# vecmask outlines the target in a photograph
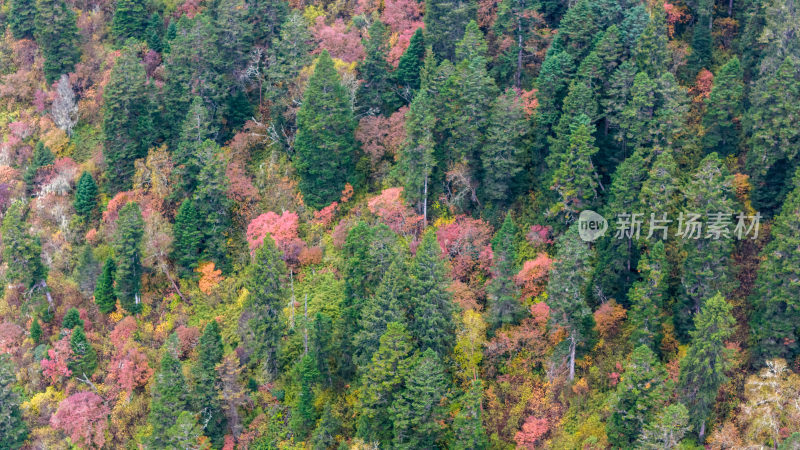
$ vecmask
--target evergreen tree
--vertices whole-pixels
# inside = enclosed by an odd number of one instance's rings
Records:
[[[593,9],[590,0],[578,0],[569,8],[564,16],[559,23],[559,32],[553,43],[554,47],[564,50],[574,57],[575,61],[581,61],[591,49],[592,45],[598,34],[601,30],[597,15]]]
[[[313,433],[311,439],[311,445],[314,450],[324,450],[335,447],[336,441],[335,437],[339,434],[342,424],[341,420],[333,413],[330,403],[326,403],[321,417],[318,424]]]
[[[657,154],[644,182],[641,186],[639,197],[639,209],[649,218],[648,213],[655,214],[655,217],[661,219],[665,212],[669,217],[675,212],[681,191],[679,168],[673,157],[674,152],[670,149],[663,150],[655,148],[651,151]],[[657,231],[653,234],[659,239],[664,239],[663,232],[659,235]]]
[[[452,347],[454,341],[453,316],[454,306],[451,298],[451,294],[447,289],[449,279],[441,255],[441,249],[432,230],[424,234],[412,263],[410,281],[411,309],[410,314],[412,318],[409,329],[421,349],[431,348],[442,356],[447,355]]]
[[[493,106],[487,131],[486,143],[481,153],[482,171],[482,188],[483,196],[488,200],[499,205],[507,203],[515,185],[514,181],[523,169],[524,163],[523,157],[524,151],[522,140],[528,131],[528,124],[521,103],[513,91],[509,90],[496,99]]]
[[[592,135],[592,127],[587,116],[581,115],[575,119],[569,139],[569,146],[566,153],[559,155],[553,155],[552,162],[560,155],[560,160],[553,175],[551,188],[558,193],[559,202],[550,210],[554,212],[563,212],[569,221],[582,210],[593,205],[598,196],[599,181],[592,158],[598,151]]]
[[[725,372],[729,367],[729,355],[724,343],[732,335],[735,320],[731,314],[731,305],[718,293],[705,301],[703,307],[694,319],[695,329],[690,332],[691,343],[685,357],[681,360],[679,384],[680,396],[690,413],[690,422],[693,429],[697,430],[701,440],[704,436],[706,421],[713,408],[719,387],[727,381]]]
[[[494,69],[499,74],[498,81],[503,80],[513,84],[514,88],[521,89],[524,81],[527,83],[529,75],[525,69],[533,55],[532,49],[537,42],[537,27],[541,26],[542,19],[538,12],[539,6],[536,2],[529,0],[505,0],[498,3],[497,19],[494,23],[494,31],[497,36],[511,43],[498,58]]]
[[[145,37],[145,31],[148,25],[147,6],[145,0],[116,0],[114,13],[111,25],[111,34],[118,44],[122,44],[130,38],[140,40]]]
[[[84,321],[80,318],[80,314],[77,308],[73,307],[67,311],[62,320],[62,328],[66,329],[71,330],[77,326],[84,327]]]
[[[480,450],[489,448],[489,442],[482,421],[482,398],[483,392],[482,385],[480,380],[474,380],[470,387],[461,399],[462,407],[456,415],[453,424],[453,431],[454,441],[450,446],[455,450]]]
[[[547,287],[548,298],[547,302],[551,309],[550,319],[557,325],[564,327],[567,333],[565,341],[568,347],[569,371],[569,380],[574,379],[574,370],[576,355],[579,348],[586,340],[593,321],[591,312],[586,303],[584,293],[584,287],[590,273],[589,258],[589,249],[587,245],[578,235],[577,222],[557,241],[557,259],[553,266]]]
[[[30,236],[27,231],[28,227],[24,220],[25,206],[21,201],[14,201],[6,211],[0,229],[2,236],[3,260],[7,265],[5,276],[7,283],[13,284],[21,283],[25,288],[29,288],[46,279],[48,270],[41,260],[42,247],[38,238]]]
[[[80,51],[78,47],[79,36],[76,21],[76,15],[64,0],[37,0],[36,8],[34,36],[44,58],[43,69],[46,81],[50,85],[62,75],[73,71],[75,64],[80,60]]]
[[[80,378],[90,378],[97,367],[97,353],[88,341],[82,325],[78,325],[73,329],[70,341],[70,346],[72,354],[68,366],[74,376]]]
[[[85,218],[90,218],[92,213],[97,205],[98,189],[94,179],[89,172],[84,171],[79,179],[76,188],[74,202],[73,204],[77,214]]]
[[[616,448],[630,448],[637,439],[645,425],[649,423],[655,412],[666,400],[669,394],[666,386],[668,375],[666,370],[653,353],[646,345],[641,345],[635,349],[626,365],[624,375],[617,386],[612,413],[606,425],[606,429],[610,444]]]
[[[517,323],[523,315],[524,311],[518,297],[518,290],[513,279],[515,274],[516,248],[515,242],[517,227],[510,214],[507,214],[501,227],[497,232],[492,241],[493,258],[492,273],[493,277],[487,287],[487,302],[488,320],[492,330],[511,324]]]
[[[369,38],[365,41],[366,57],[359,65],[358,71],[361,78],[365,81],[360,84],[356,93],[356,104],[360,114],[372,115],[381,114],[388,116],[400,106],[400,100],[394,92],[391,79],[391,66],[385,58],[389,51],[389,29],[379,20],[375,20],[368,30]]]
[[[117,60],[111,72],[110,78],[104,89],[103,100],[103,132],[105,137],[104,154],[109,167],[108,180],[113,192],[129,189],[134,169],[134,160],[145,157],[153,139],[153,131],[150,113],[151,109],[144,68],[132,49],[125,49]]]
[[[231,210],[232,200],[228,197],[229,181],[226,174],[227,164],[223,150],[214,142],[207,139],[198,150],[197,156],[202,168],[197,177],[197,187],[195,191],[193,200],[198,216],[203,219],[200,228],[202,235],[201,247],[202,251],[202,259],[215,262],[216,266],[224,270],[228,268],[228,238],[231,225]]]
[[[381,337],[386,330],[387,324],[391,322],[405,323],[405,315],[402,307],[411,301],[407,290],[408,267],[404,260],[405,254],[401,254],[391,263],[374,295],[365,302],[359,323],[359,330],[354,339],[357,360],[361,366],[365,366],[379,346]]]
[[[36,4],[35,0],[10,0],[7,22],[10,30],[15,39],[31,39],[34,37],[36,8]]]
[[[711,21],[711,17],[700,15],[693,28],[692,43],[691,41],[692,52],[689,58],[688,66],[693,76],[702,69],[711,67],[712,57],[712,42],[711,29],[707,24]]]
[[[55,158],[50,149],[45,145],[43,141],[38,141],[35,147],[33,154],[23,175],[23,180],[25,183],[27,191],[31,192],[34,186],[37,174],[39,169],[54,164]]]
[[[576,64],[572,56],[564,51],[550,50],[543,62],[536,81],[538,106],[535,117],[536,131],[536,148],[543,152],[547,149],[547,138],[559,120],[565,97],[571,85],[570,81]]]
[[[211,448],[207,441],[203,435],[203,427],[198,422],[195,414],[189,411],[181,411],[175,420],[175,423],[166,430],[161,441],[169,443],[166,449],[188,449],[207,450]]]
[[[199,422],[203,425],[204,433],[211,441],[215,447],[221,447],[227,430],[227,420],[222,408],[217,386],[221,383],[215,367],[222,362],[223,354],[223,345],[218,323],[213,319],[206,326],[197,344],[198,359],[192,370],[194,385],[191,398],[194,403],[194,409],[200,412]]]
[[[18,393],[14,388],[16,381],[15,369],[9,354],[4,353],[0,355],[0,447],[15,450],[20,449],[25,443],[29,433],[28,428],[22,415],[21,406],[21,400]]]
[[[34,317],[30,329],[30,336],[34,344],[38,344],[41,338],[42,334],[42,328],[38,319],[38,318]]]
[[[100,312],[107,314],[113,312],[116,306],[116,294],[114,288],[114,280],[116,269],[116,265],[113,258],[108,257],[105,262],[100,277],[98,278],[94,293],[94,298]]]
[[[771,229],[772,239],[762,251],[762,261],[759,267],[752,302],[754,309],[750,324],[755,345],[753,351],[756,361],[761,362],[774,358],[784,358],[790,361],[795,359],[800,352],[798,341],[800,337],[800,301],[800,286],[793,281],[800,272],[800,256],[797,251],[800,225],[800,170],[794,180],[794,189],[787,198]]]
[[[261,247],[255,250],[251,263],[245,270],[245,286],[249,294],[244,312],[240,321],[239,331],[246,346],[252,353],[251,361],[263,363],[262,370],[270,377],[276,376],[277,372],[276,350],[281,334],[281,330],[279,326],[279,314],[283,305],[284,279],[286,272],[286,267],[281,254],[270,236],[266,236]]]
[[[186,277],[191,276],[192,272],[197,266],[200,255],[199,251],[202,235],[200,228],[200,221],[193,203],[191,199],[187,198],[181,204],[175,217],[175,221],[173,227],[173,249],[172,258],[175,263],[180,269],[181,276]]]
[[[420,86],[420,72],[425,55],[425,47],[424,36],[422,28],[418,28],[411,37],[408,47],[400,57],[397,68],[393,75],[399,87],[399,95],[409,104]]]
[[[405,388],[400,396],[395,399],[391,407],[391,412],[393,419],[394,437],[392,443],[393,448],[403,449],[436,448],[442,439],[444,430],[441,423],[446,415],[446,411],[442,404],[447,390],[447,382],[441,362],[440,356],[432,349],[428,348],[423,353],[407,376]]]
[[[465,29],[470,20],[475,20],[477,12],[477,2],[470,0],[459,1],[449,0],[434,0],[426,4],[426,12],[424,16],[425,42],[432,47],[434,53],[439,60],[453,60],[455,55],[454,45],[462,38]]]
[[[115,293],[125,311],[131,314],[138,314],[141,310],[141,284],[142,266],[141,262],[142,252],[141,248],[144,231],[144,224],[139,206],[136,202],[131,202],[123,206],[119,213],[113,246],[115,254],[116,269],[114,273],[115,285]]]
[[[703,125],[706,133],[703,142],[705,149],[710,152],[716,152],[723,157],[737,154],[740,136],[740,123],[743,110],[742,104],[743,92],[743,76],[741,66],[738,58],[734,56],[720,70],[714,78],[714,85],[706,102],[707,108],[703,120]]]
[[[569,158],[570,137],[579,117],[586,116],[587,124],[591,124],[596,118],[598,114],[597,103],[592,90],[585,82],[577,81],[571,84],[569,91],[563,102],[562,111],[557,124],[554,128],[554,136],[549,138],[549,153],[546,160],[548,169],[552,171],[557,170],[565,158]]]
[[[308,82],[297,117],[298,129],[294,145],[296,152],[294,164],[300,179],[299,187],[304,197],[304,202],[313,208],[321,208],[338,199],[345,183],[355,181],[355,162],[357,158],[357,147],[354,136],[355,122],[346,88],[341,84],[330,55],[324,50],[317,61],[314,72]]]
[[[292,413],[290,423],[291,428],[298,438],[303,439],[308,435],[316,422],[317,413],[314,407],[314,394],[312,390],[313,385],[320,375],[315,365],[314,360],[311,355],[305,354],[298,363],[295,370],[299,379],[300,387],[300,391],[292,408]]]
[[[657,129],[657,125],[654,119],[656,108],[656,95],[657,85],[646,72],[640,71],[635,77],[630,90],[629,99],[625,107],[621,111],[619,117],[619,126],[620,132],[618,137],[624,148],[630,147],[632,149],[649,146],[652,142],[653,131]]]
[[[177,423],[179,418],[188,408],[188,394],[186,390],[186,384],[180,361],[176,357],[179,343],[176,334],[172,334],[165,343],[159,369],[155,374],[155,381],[151,390],[152,397],[150,402],[149,421],[153,430],[149,440],[151,445],[155,448],[166,448],[170,445],[176,445],[175,436],[170,430]]]
[[[194,192],[197,187],[198,177],[205,164],[204,155],[201,151],[207,140],[213,140],[216,133],[212,126],[209,110],[200,96],[194,96],[191,104],[182,125],[179,142],[174,155],[174,159],[180,179],[181,190],[185,193]]]
[[[644,429],[637,444],[637,448],[652,450],[657,450],[675,448],[679,447],[680,442],[688,430],[689,413],[686,407],[680,403],[676,403],[671,405],[664,407],[648,425]]]
[[[292,10],[287,2],[282,0],[250,0],[246,2],[247,8],[247,18],[251,25],[253,32],[253,43],[256,45],[269,45],[283,30],[282,23],[283,25]]]
[[[312,38],[305,19],[298,12],[293,12],[286,19],[280,29],[280,37],[273,38],[270,64],[265,70],[265,78],[268,84],[262,90],[263,100],[271,103],[270,116],[274,118],[276,124],[287,127],[295,125],[284,121],[283,113],[289,108],[295,108],[296,96],[289,93],[302,69],[312,63],[311,46]],[[269,5],[277,4],[271,0],[257,0]],[[283,142],[288,147],[289,143]]]
[[[411,356],[413,349],[410,336],[403,325],[395,322],[390,322],[385,333],[381,336],[379,350],[373,354],[371,363],[364,372],[362,379],[362,393],[360,397],[360,410],[357,426],[357,435],[368,441],[377,441],[387,447],[392,441],[393,418],[390,414],[390,407],[399,396],[404,382],[413,364]]]
[[[635,283],[629,294],[629,301],[631,305],[629,316],[633,331],[630,338],[634,346],[645,345],[654,350],[659,347],[661,330],[661,319],[662,309],[667,299],[668,280],[669,268],[663,242],[659,239],[639,261],[638,270],[642,276],[642,280]]]
[[[639,71],[643,71],[651,78],[656,78],[666,71],[669,52],[667,45],[668,39],[666,16],[662,3],[652,5],[649,23],[639,37],[635,49],[635,58],[637,65]]]
[[[437,167],[437,162],[435,158],[435,148],[434,131],[436,120],[431,99],[423,89],[411,103],[406,118],[406,139],[403,150],[400,154],[400,166],[402,170],[404,188],[403,193],[404,197],[422,213],[425,221],[427,221],[427,210],[429,194],[433,189],[433,182],[432,178]]]
[[[154,12],[147,23],[145,30],[145,38],[148,48],[156,52],[161,53],[165,48],[163,40],[163,21],[161,16],[158,12]],[[174,24],[171,20],[169,24]]]

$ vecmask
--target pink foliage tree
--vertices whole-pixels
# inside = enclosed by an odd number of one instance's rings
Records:
[[[315,37],[319,42],[316,52],[327,50],[333,58],[337,58],[349,63],[361,60],[365,57],[365,51],[361,41],[361,35],[358,29],[354,27],[348,28],[341,18],[337,18],[332,25],[327,25],[323,16],[316,17],[316,21],[312,29]]]
[[[114,350],[108,369],[106,380],[118,389],[130,392],[137,388],[146,384],[153,372],[148,363],[146,355],[139,349],[132,337],[136,327],[135,319],[129,316],[117,324],[110,337]]]
[[[111,412],[101,397],[91,392],[81,392],[69,396],[61,402],[57,411],[50,419],[51,426],[66,433],[74,443],[84,448],[102,448],[105,443],[105,434],[107,426],[107,417]]]
[[[363,117],[359,122],[355,135],[356,139],[362,144],[362,148],[369,157],[373,172],[378,172],[378,177],[388,171],[388,162],[393,160],[402,147],[405,137],[405,117],[408,107],[403,107],[387,118],[381,115]]]
[[[68,366],[68,362],[72,355],[71,347],[69,342],[70,334],[68,331],[65,336],[54,344],[54,347],[48,350],[48,356],[40,361],[44,376],[50,378],[53,383],[57,383],[63,378],[69,377],[72,373]]]
[[[456,218],[454,222],[440,227],[437,232],[437,239],[444,255],[451,260],[451,276],[455,279],[461,280],[466,282],[479,274],[488,275],[492,260],[492,254],[490,242],[492,237],[492,229],[489,224],[479,219],[474,219],[463,215]]]
[[[283,253],[287,263],[296,263],[301,251],[305,248],[305,244],[298,236],[298,225],[299,219],[296,213],[285,211],[280,215],[271,211],[260,215],[250,222],[247,229],[246,235],[251,252],[262,245],[265,237],[269,234]]]
[[[374,197],[368,201],[368,210],[380,218],[389,228],[398,233],[407,234],[412,234],[418,231],[422,221],[422,216],[415,213],[412,208],[406,205],[402,195],[403,188],[400,187],[384,189],[380,194]]]
[[[544,290],[546,286],[548,277],[553,261],[546,253],[540,253],[535,259],[526,261],[518,274],[516,275],[514,280],[521,289],[523,299],[533,298],[541,294]]]
[[[391,41],[391,47],[386,59],[396,67],[400,58],[409,45],[411,38],[416,30],[424,27],[422,20],[422,4],[414,0],[386,0],[384,4],[384,9],[380,20],[385,23],[393,33]]]
[[[545,418],[537,418],[533,416],[529,416],[524,423],[521,430],[516,433],[515,438],[518,448],[533,449],[538,442],[546,435],[549,430],[549,421]]]

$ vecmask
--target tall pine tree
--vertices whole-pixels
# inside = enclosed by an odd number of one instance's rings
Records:
[[[113,246],[115,254],[116,268],[114,276],[116,281],[115,286],[116,295],[119,299],[123,308],[130,314],[138,314],[141,310],[142,242],[144,231],[144,224],[139,205],[133,201],[123,206],[119,213]]]
[[[50,84],[57,80],[63,74],[67,74],[73,71],[75,64],[80,60],[79,37],[75,13],[64,0],[37,0],[36,8],[34,36],[44,57],[43,69],[46,81]]]
[[[107,314],[113,312],[116,306],[116,294],[114,288],[114,278],[116,270],[116,265],[113,258],[109,257],[105,262],[100,277],[98,278],[94,293],[94,298],[100,312]]]
[[[179,443],[174,442],[174,434],[168,431],[175,426],[181,414],[188,410],[188,394],[186,388],[186,381],[183,374],[181,363],[177,357],[179,344],[176,334],[172,334],[165,343],[162,350],[163,354],[161,360],[159,369],[155,372],[155,380],[151,389],[151,397],[149,416],[149,422],[153,429],[148,441],[154,448],[165,448]]]

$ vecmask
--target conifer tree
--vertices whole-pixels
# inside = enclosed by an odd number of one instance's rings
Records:
[[[105,137],[104,154],[109,167],[108,180],[113,192],[128,189],[134,170],[134,160],[145,157],[148,149],[153,141],[153,131],[150,113],[151,109],[144,68],[132,49],[125,49],[117,60],[112,70],[108,84],[104,87],[103,120],[103,132]]]
[[[756,361],[762,362],[774,358],[784,358],[790,361],[795,359],[800,352],[798,341],[800,337],[800,301],[800,286],[793,282],[800,273],[800,256],[796,250],[800,233],[800,175],[799,170],[794,179],[794,189],[787,198],[771,229],[772,239],[762,251],[762,261],[759,267],[752,300],[754,307],[754,312],[750,320],[755,345],[753,351]]]
[[[77,326],[83,327],[84,323],[82,319],[80,319],[80,314],[77,308],[71,307],[64,316],[62,320],[62,328],[66,329],[71,330]]]
[[[113,245],[115,253],[116,270],[114,274],[116,295],[125,311],[131,314],[138,314],[141,310],[141,277],[142,273],[141,254],[141,245],[144,232],[144,224],[139,206],[136,202],[130,202],[120,209]]]
[[[665,11],[662,4],[659,3],[652,6],[649,22],[638,39],[635,50],[635,58],[638,70],[643,71],[651,78],[655,78],[666,71],[669,52],[667,45],[668,37]]]
[[[391,263],[374,295],[369,298],[363,306],[358,333],[353,340],[356,350],[356,355],[359,365],[365,366],[371,359],[373,353],[379,348],[380,338],[386,330],[387,324],[391,322],[405,323],[406,319],[403,309],[410,301],[407,285],[408,269],[407,264],[402,258],[406,254],[402,254]]]
[[[541,26],[542,18],[538,13],[539,5],[531,0],[506,0],[499,2],[497,19],[494,23],[494,34],[511,43],[497,59],[496,72],[502,76],[497,79],[506,81],[517,89],[522,89],[523,81],[527,83],[527,75],[525,67],[532,57],[532,47],[535,47],[537,27]]]
[[[501,227],[497,232],[492,241],[493,259],[492,273],[493,277],[487,287],[488,298],[487,302],[488,320],[493,330],[506,325],[518,323],[524,312],[518,297],[518,290],[514,282],[516,253],[515,236],[517,232],[517,227],[510,214],[507,214]]]
[[[576,68],[576,63],[571,55],[564,51],[550,50],[543,62],[536,82],[537,90],[537,99],[539,103],[535,116],[536,130],[536,147],[542,151],[546,150],[547,138],[559,120],[564,100],[571,85],[570,80]]]
[[[437,170],[437,161],[435,157],[435,148],[434,131],[436,120],[431,99],[423,88],[412,100],[406,119],[406,139],[403,150],[400,155],[400,166],[402,170],[404,187],[403,194],[410,204],[415,205],[417,210],[423,214],[423,218],[427,222],[427,213],[428,199],[433,189],[433,177]]]
[[[359,113],[370,115],[381,114],[388,116],[400,106],[400,100],[394,92],[391,81],[391,66],[385,58],[389,51],[389,30],[380,20],[376,20],[368,29],[368,38],[365,43],[366,57],[359,65],[358,70],[360,76],[364,82],[360,84],[356,93],[356,103]]]
[[[79,179],[76,187],[74,203],[73,204],[77,214],[85,218],[90,218],[92,213],[97,205],[98,189],[94,179],[89,172],[84,171]]]
[[[164,48],[163,36],[164,32],[163,28],[164,24],[161,16],[158,12],[154,12],[147,23],[145,30],[145,40],[149,49],[159,53],[163,52],[165,47]],[[174,24],[171,20],[169,24]]]
[[[94,298],[100,312],[107,314],[113,312],[116,307],[116,294],[114,288],[114,278],[116,270],[116,265],[113,258],[108,257],[105,262],[100,277],[98,278],[94,293]]]
[[[723,157],[737,154],[740,136],[740,123],[743,110],[742,104],[743,92],[743,76],[741,66],[738,58],[734,56],[719,70],[714,79],[714,85],[706,102],[707,108],[703,120],[705,131],[703,143],[706,150],[710,152],[716,152]]]
[[[483,409],[482,404],[483,388],[480,380],[474,380],[467,391],[463,396],[461,400],[462,407],[456,415],[453,424],[453,432],[454,440],[450,447],[457,450],[480,450],[489,448],[489,442],[482,421],[482,413]]]
[[[227,164],[223,150],[214,141],[206,140],[198,150],[197,158],[201,165],[201,169],[197,177],[197,188],[194,194],[193,203],[202,222],[200,228],[202,235],[201,247],[203,259],[215,262],[216,266],[224,270],[228,268],[228,239],[231,222],[231,209],[232,201],[228,196],[229,182],[226,174]]]
[[[633,331],[630,339],[634,346],[645,345],[654,350],[658,348],[660,342],[662,309],[667,299],[668,280],[669,268],[663,242],[659,239],[639,261],[638,269],[643,279],[635,283],[629,294],[629,300],[631,307],[629,315]]]
[[[286,266],[277,247],[270,236],[266,236],[261,247],[255,250],[251,263],[245,270],[245,286],[249,294],[246,304],[246,308],[240,321],[239,333],[247,347],[252,353],[251,360],[258,363],[263,363],[261,369],[270,377],[276,375],[277,371],[276,350],[281,334],[279,326],[279,314],[283,304],[284,280],[286,273]]]
[[[677,403],[671,405],[664,407],[648,425],[644,429],[637,444],[637,448],[652,450],[659,450],[667,448],[677,448],[688,430],[689,412],[683,404]]]
[[[140,40],[145,37],[145,31],[148,24],[147,7],[145,0],[117,0],[111,25],[111,34],[118,44],[122,44],[130,38]]]
[[[667,386],[668,373],[648,346],[642,345],[635,349],[626,365],[624,375],[617,386],[615,400],[611,415],[607,423],[606,429],[610,444],[616,448],[629,448],[636,442],[644,426],[649,423],[654,414],[670,395]]]
[[[46,279],[48,271],[41,258],[42,247],[38,238],[30,236],[27,225],[24,218],[25,214],[25,205],[20,201],[14,201],[5,212],[0,230],[2,237],[3,259],[7,266],[5,274],[6,282],[12,284],[21,283],[25,288],[29,288]]]
[[[640,71],[635,77],[631,87],[629,100],[619,116],[619,124],[620,132],[618,136],[624,148],[629,147],[633,149],[647,146],[652,143],[653,130],[657,128],[654,118],[656,107],[656,96],[657,85],[646,72]]]
[[[155,381],[151,390],[152,397],[150,404],[149,421],[153,430],[149,440],[151,445],[156,448],[166,448],[170,445],[175,445],[174,434],[169,431],[177,423],[180,416],[188,410],[188,394],[186,390],[186,384],[182,369],[181,363],[176,356],[179,344],[176,334],[172,334],[165,343],[162,350],[163,354],[161,360],[159,369],[155,375]]]
[[[393,75],[399,87],[399,94],[407,103],[411,102],[416,92],[420,87],[420,73],[425,55],[425,47],[424,36],[422,28],[418,28],[411,37],[408,47],[399,59],[398,66]]]
[[[50,85],[62,75],[73,71],[75,64],[80,60],[80,52],[78,46],[79,37],[76,22],[76,15],[64,0],[37,0],[36,8],[34,36],[44,57],[43,69],[46,81]]]
[[[287,2],[282,0],[275,1],[271,0],[251,0],[247,2],[247,15],[248,21],[252,24],[253,36],[253,42],[257,45],[269,45],[283,30],[283,25],[292,10]]]
[[[317,426],[314,431],[311,438],[311,444],[314,450],[322,450],[335,447],[336,441],[335,436],[337,436],[342,426],[342,421],[333,412],[330,403],[326,403],[322,414]]]
[[[560,156],[560,160],[553,174],[551,189],[555,190],[558,194],[559,201],[550,211],[556,213],[563,212],[569,221],[582,210],[590,207],[597,199],[600,187],[599,180],[592,158],[598,151],[592,133],[592,127],[586,114],[576,118],[571,131],[567,151],[561,155],[554,155],[551,161],[555,161]]]
[[[564,158],[568,156],[568,151],[570,144],[570,137],[574,128],[576,119],[584,115],[588,120],[587,124],[592,124],[598,114],[597,102],[593,92],[589,85],[581,81],[576,81],[571,84],[567,95],[564,99],[562,110],[559,120],[554,129],[554,136],[549,139],[550,143],[549,152],[547,159],[548,169],[556,171]]]
[[[70,341],[70,346],[72,354],[68,366],[74,376],[80,378],[90,378],[97,367],[97,353],[88,341],[82,325],[78,325],[73,329]]]
[[[312,429],[316,421],[317,413],[314,407],[314,394],[311,389],[319,376],[314,360],[311,355],[305,354],[297,364],[295,370],[299,379],[300,388],[300,392],[295,401],[292,410],[290,425],[295,435],[302,439],[306,437]]]
[[[197,344],[198,359],[192,370],[194,381],[194,387],[192,393],[192,400],[194,404],[194,409],[200,412],[199,422],[203,425],[204,433],[211,441],[215,447],[221,447],[227,428],[227,420],[221,406],[217,385],[221,383],[215,367],[222,362],[223,352],[223,345],[218,323],[213,319],[206,326]]]
[[[695,23],[693,30],[692,40],[691,44],[692,50],[688,63],[688,67],[691,71],[693,76],[703,68],[710,68],[712,53],[712,43],[711,28],[707,25],[711,19],[706,15],[701,15]]]
[[[16,450],[21,448],[25,443],[29,433],[28,428],[23,417],[20,406],[21,400],[18,393],[14,388],[16,381],[16,372],[13,363],[9,354],[4,353],[0,355],[0,406],[0,440],[0,447]]]
[[[649,219],[649,214],[655,214],[660,220],[665,212],[670,217],[675,211],[680,191],[680,174],[678,166],[674,159],[674,151],[669,148],[665,149],[653,148],[654,160],[645,180],[641,185],[639,197],[639,209]],[[664,239],[663,233],[656,238]]]
[[[426,4],[426,12],[424,17],[426,45],[430,45],[438,60],[453,60],[455,55],[455,43],[461,40],[465,29],[470,20],[475,20],[477,11],[477,2],[470,0],[461,1],[447,0],[434,0]]]
[[[202,237],[202,233],[200,229],[200,221],[193,203],[191,199],[187,198],[181,204],[175,217],[175,222],[173,226],[173,239],[174,237],[172,258],[176,265],[180,268],[181,276],[185,277],[190,276],[192,272],[197,266],[200,256],[200,246]]]
[[[574,379],[575,359],[580,346],[585,343],[592,324],[592,314],[586,303],[584,292],[584,287],[590,273],[589,258],[589,249],[587,245],[578,235],[577,222],[557,241],[557,259],[553,266],[547,287],[548,298],[547,302],[551,309],[550,319],[556,324],[565,328],[566,334],[567,355],[569,367],[569,380]]]
[[[298,129],[294,145],[296,153],[294,164],[300,179],[299,187],[307,204],[314,208],[321,208],[338,199],[346,182],[355,182],[355,163],[358,157],[354,133],[356,125],[347,91],[341,83],[330,55],[324,50],[317,61],[314,72],[308,82],[297,117]]]
[[[182,123],[179,142],[174,154],[174,159],[180,179],[181,190],[186,193],[194,192],[197,187],[199,173],[207,162],[203,159],[205,155],[201,151],[207,140],[213,140],[215,133],[211,123],[211,116],[201,96],[194,96],[185,118]]]
[[[34,317],[29,331],[30,332],[30,336],[34,344],[38,344],[42,336],[42,328],[38,318]]]
[[[681,361],[679,384],[680,397],[690,413],[690,422],[693,429],[697,431],[701,439],[704,437],[706,421],[713,408],[719,387],[727,381],[725,372],[729,367],[729,356],[725,344],[733,332],[735,320],[731,314],[731,305],[718,293],[705,301],[703,307],[694,319],[695,329],[690,332],[691,342],[686,355]]]
[[[7,20],[10,31],[15,39],[31,39],[34,37],[36,8],[36,4],[35,0],[12,0],[10,2]]]
[[[491,202],[501,205],[509,201],[514,185],[514,181],[523,169],[524,163],[523,157],[524,153],[522,140],[528,131],[528,124],[521,104],[513,91],[508,90],[496,99],[491,112],[487,132],[486,143],[481,154],[482,170],[483,168],[482,188],[483,196]]]
[[[43,141],[39,141],[34,148],[33,154],[23,175],[23,180],[26,186],[26,189],[30,192],[33,188],[38,170],[46,166],[52,165],[56,159],[50,149],[45,145]]]
[[[394,435],[392,443],[394,448],[404,449],[435,448],[442,439],[444,430],[441,424],[446,414],[442,401],[447,389],[447,383],[439,354],[429,347],[423,353],[407,376],[405,388],[400,396],[395,399],[391,406],[391,412],[393,420]]]
[[[411,337],[403,325],[395,322],[390,322],[387,326],[386,332],[381,336],[379,349],[373,354],[371,363],[364,372],[362,379],[363,390],[360,399],[360,410],[357,425],[357,436],[369,441],[376,441],[388,446],[392,441],[393,418],[390,414],[390,407],[399,396],[404,382],[413,364],[411,355],[414,348],[411,342]]]
[[[433,231],[427,231],[423,237],[411,266],[410,289],[411,298],[410,313],[412,319],[409,330],[421,349],[431,348],[440,355],[447,355],[452,347],[454,340],[454,333],[452,316],[454,309],[451,293],[447,289],[449,279],[441,257],[441,250]]]

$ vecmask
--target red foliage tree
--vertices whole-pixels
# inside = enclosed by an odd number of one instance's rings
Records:
[[[105,442],[105,432],[108,425],[107,420],[110,410],[101,397],[91,392],[81,392],[69,396],[61,402],[57,411],[50,419],[51,426],[62,431],[68,435],[73,442],[84,448],[102,448]]]
[[[546,253],[540,253],[535,259],[526,261],[520,271],[515,277],[515,281],[522,291],[522,298],[526,299],[535,297],[541,294],[545,289],[548,277],[553,261]]]
[[[373,116],[366,116],[361,119],[355,134],[356,139],[362,144],[362,149],[370,158],[373,176],[379,178],[388,171],[388,163],[393,160],[401,148],[405,139],[405,117],[408,107],[404,107],[387,118],[381,115]]]
[[[262,245],[265,237],[268,233],[275,242],[278,248],[283,252],[285,262],[292,264],[297,263],[301,251],[305,248],[305,244],[298,236],[298,225],[299,219],[296,213],[286,211],[279,215],[274,212],[270,211],[259,216],[249,223],[247,230],[246,235],[251,252]]]
[[[72,373],[68,366],[68,362],[72,355],[72,352],[69,340],[70,338],[70,332],[66,332],[65,336],[54,344],[54,347],[48,350],[48,356],[40,361],[44,376],[50,378],[53,383],[57,383],[63,378],[69,377]]]
[[[491,242],[492,234],[492,229],[490,225],[479,219],[474,219],[463,215],[456,218],[454,222],[440,227],[437,231],[437,239],[442,251],[451,261],[451,277],[466,282],[470,281],[480,274],[488,276],[492,260]]]
[[[349,29],[341,18],[337,18],[332,25],[327,25],[323,16],[317,17],[312,30],[319,43],[314,53],[319,53],[323,50],[327,50],[333,58],[337,58],[349,63],[361,60],[365,57],[365,51],[361,41],[361,35],[358,29],[354,27]]]
[[[615,335],[622,322],[626,317],[627,313],[624,307],[618,304],[613,300],[604,303],[594,312],[595,328],[600,336],[606,338]]]
[[[129,316],[118,323],[110,335],[110,341],[115,349],[108,367],[108,372],[106,377],[107,383],[117,387],[116,391],[123,390],[129,392],[146,384],[153,372],[148,363],[146,355],[141,351],[136,343],[132,338],[136,328],[136,320]]]
[[[368,207],[370,211],[381,219],[389,228],[398,233],[407,234],[412,234],[417,232],[422,220],[422,216],[417,214],[407,205],[402,197],[402,187],[384,189],[380,194],[374,197],[368,201]]]
[[[529,416],[524,423],[521,430],[517,432],[514,438],[519,448],[533,449],[538,442],[546,435],[550,428],[548,420],[545,418],[537,418],[533,416]]]

